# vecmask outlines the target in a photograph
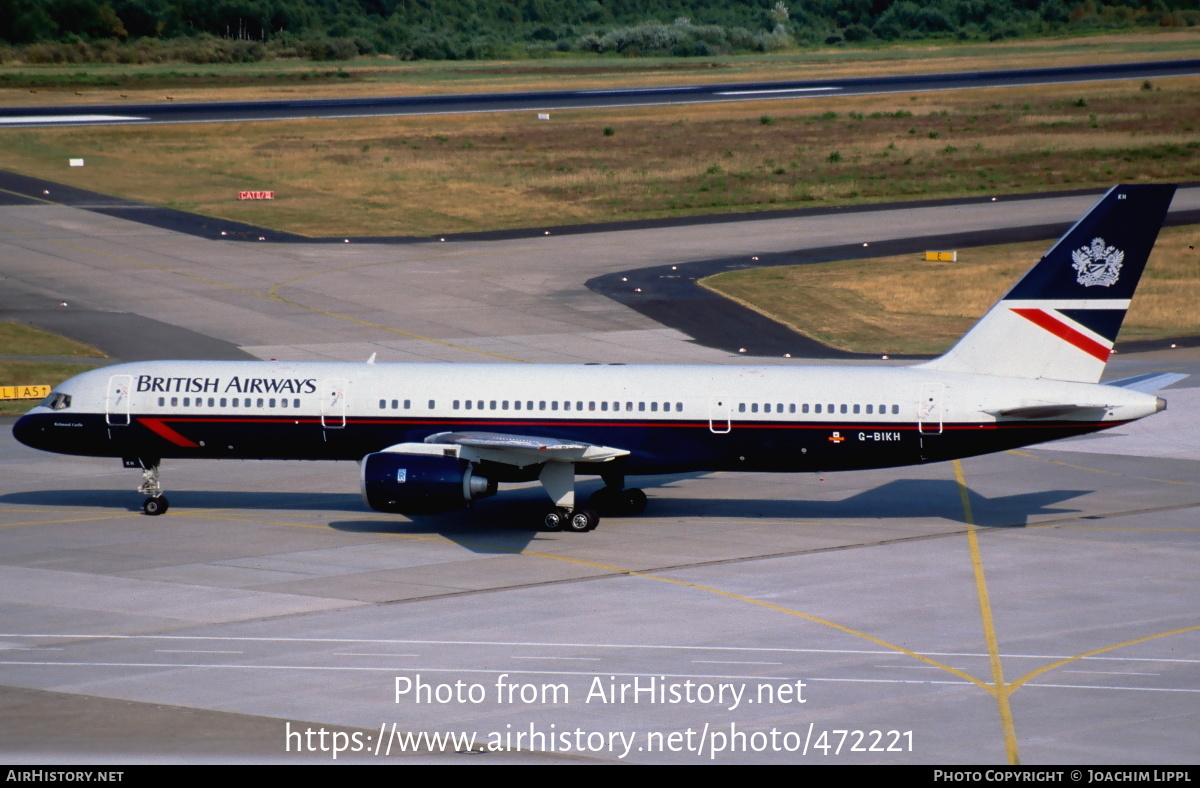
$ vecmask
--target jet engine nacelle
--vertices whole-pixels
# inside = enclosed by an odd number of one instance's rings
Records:
[[[408,514],[433,514],[467,508],[473,500],[496,494],[496,483],[484,477],[473,474],[470,463],[458,457],[398,452],[380,452],[367,455],[361,463],[361,487],[364,500],[369,507],[379,511]]]

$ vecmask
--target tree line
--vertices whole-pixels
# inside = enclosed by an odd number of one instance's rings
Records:
[[[90,60],[121,62],[248,62],[277,58],[344,60],[360,55],[384,54],[407,59],[469,59],[549,56],[556,52],[591,52],[630,55],[709,55],[827,44],[930,39],[988,40],[1082,30],[1197,25],[1200,21],[1196,0],[895,0],[686,0],[248,0],[0,0],[0,42],[7,44],[0,56],[30,62],[80,62]]]

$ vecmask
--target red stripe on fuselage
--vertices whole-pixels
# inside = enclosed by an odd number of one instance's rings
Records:
[[[192,441],[164,423],[162,419],[140,418],[141,423],[161,437],[178,446],[187,447],[198,447],[198,444]]]
[[[1044,310],[1032,308],[1015,308],[1010,310],[1023,317],[1088,354],[1103,362],[1107,361],[1111,353],[1111,349],[1080,332]]]

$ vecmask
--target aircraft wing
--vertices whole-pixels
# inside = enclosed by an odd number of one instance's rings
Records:
[[[451,445],[469,448],[482,459],[520,466],[550,461],[569,462],[602,462],[628,455],[628,450],[580,442],[566,441],[552,438],[491,432],[444,432],[428,436],[424,443]]]

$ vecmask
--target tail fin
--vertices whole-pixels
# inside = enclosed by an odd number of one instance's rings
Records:
[[[949,352],[921,367],[940,371],[965,372],[1020,378],[1039,378],[1094,383],[1099,381],[1138,282],[1176,189],[1175,185],[1124,185],[1111,188]]]

